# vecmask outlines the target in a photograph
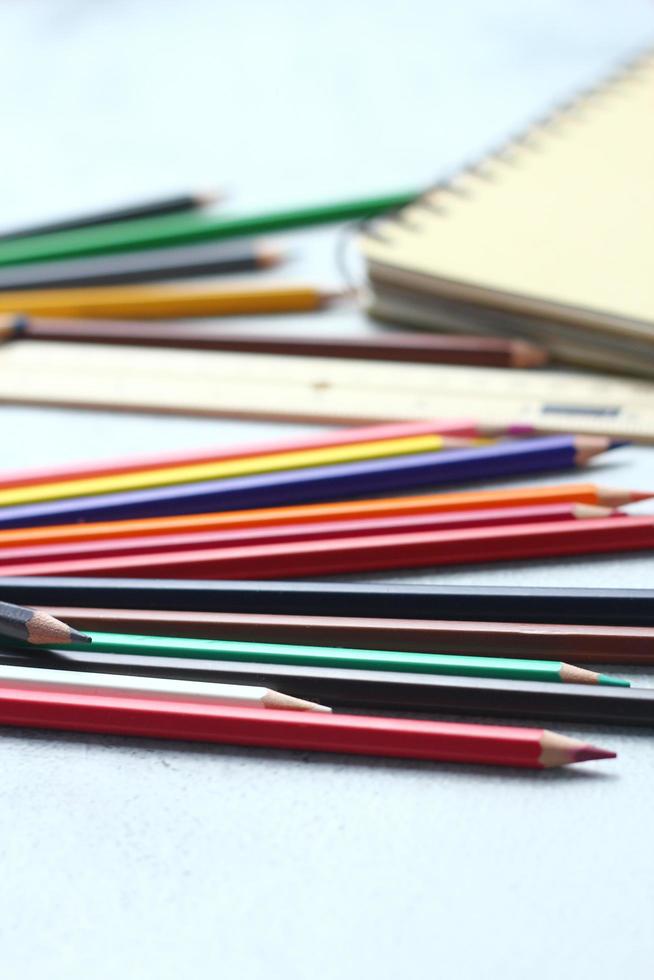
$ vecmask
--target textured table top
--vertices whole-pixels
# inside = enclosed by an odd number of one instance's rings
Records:
[[[640,980],[651,976],[654,856],[649,823],[654,801],[654,744],[650,733],[592,729],[593,739],[619,750],[619,760],[574,771],[532,774],[430,765],[6,730],[0,734],[0,911],[3,976],[54,980],[198,977],[395,980],[398,976],[554,980],[572,976]],[[26,0],[1,6],[3,161],[0,214],[6,226],[167,191],[221,184],[234,190],[234,207],[256,207],[425,184],[477,156],[618,64],[654,36],[654,9],[644,0],[519,4],[514,0],[436,4],[411,0],[401,4],[335,1],[319,9],[296,0],[223,5],[204,0],[175,4],[152,0],[98,4],[69,0]],[[0,407],[0,461],[9,467],[196,446],[304,431],[308,427],[4,407]],[[654,558],[644,555],[504,565],[392,576],[417,582],[651,587]],[[338,230],[288,236],[297,257],[285,275],[338,282]],[[593,470],[600,483],[641,488],[654,487],[654,449],[622,448]],[[364,329],[354,314],[343,314],[343,328]]]

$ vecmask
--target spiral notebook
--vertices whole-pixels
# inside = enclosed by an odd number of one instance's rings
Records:
[[[402,210],[371,225],[360,243],[367,263],[372,296],[370,312],[380,319],[421,328],[495,333],[539,340],[561,361],[654,377],[654,53],[650,53],[537,125],[497,153],[443,185],[434,188]]]

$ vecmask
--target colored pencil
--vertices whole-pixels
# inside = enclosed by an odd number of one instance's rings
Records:
[[[506,476],[561,470],[582,465],[610,446],[609,440],[599,437],[557,436],[449,451],[445,453],[414,453],[409,456],[357,462],[218,480],[35,503],[0,509],[0,529],[56,524],[68,521],[94,521],[162,516],[287,505],[306,502],[324,501],[361,495]]]
[[[531,681],[510,681],[442,675],[249,662],[190,660],[180,658],[42,651],[15,651],[0,651],[0,662],[29,666],[36,665],[63,672],[71,670],[118,673],[128,670],[132,676],[162,677],[269,686],[304,700],[322,700],[339,709],[402,711],[491,716],[505,718],[644,726],[654,726],[654,690],[593,685],[573,685]]]
[[[295,228],[354,220],[376,215],[405,205],[416,196],[416,191],[405,191],[381,196],[345,201],[303,206],[265,213],[236,216],[212,216],[201,214],[192,214],[153,218],[85,229],[64,231],[0,245],[0,266],[45,260],[111,253],[188,244],[273,233]]]
[[[152,535],[140,537],[122,537],[75,543],[58,543],[35,546],[8,547],[0,545],[0,563],[81,559],[211,548],[248,546],[322,540],[355,536],[360,537],[385,534],[414,533],[454,529],[552,521],[625,517],[624,512],[577,504],[555,504],[522,508],[501,508],[483,511],[469,511],[371,520],[293,524],[253,529],[201,532],[173,535]]]
[[[412,652],[281,644],[227,640],[206,640],[180,637],[109,633],[90,631],[93,652],[216,659],[230,661],[261,661],[271,663],[330,666],[349,668],[420,672],[466,676],[537,680],[559,683],[601,684],[619,686],[630,686],[627,682],[558,661],[437,654]]]
[[[654,665],[654,627],[559,625],[543,623],[364,618],[328,616],[301,616],[258,613],[196,612],[170,610],[94,608],[51,606],[43,610],[83,630],[104,632],[183,636],[194,638],[355,647],[421,652],[516,657],[527,659],[573,660],[578,663],[598,663],[618,665]]]
[[[151,469],[160,469],[232,461],[250,457],[353,445],[361,443],[434,435],[477,437],[484,434],[481,427],[471,420],[447,421],[429,421],[389,423],[333,429],[287,439],[229,446],[214,446],[206,449],[105,460],[89,463],[5,472],[0,474],[0,489],[6,490],[14,487],[131,473]],[[517,425],[515,435],[534,435],[527,426],[524,432]],[[587,487],[593,499],[584,498],[578,502],[601,503]],[[631,497],[617,502],[615,506],[630,502]],[[531,498],[524,503],[532,503]]]
[[[250,241],[232,243],[212,243],[176,249],[150,250],[90,258],[30,264],[0,269],[0,292],[79,287],[123,285],[256,271],[278,265],[284,256],[281,251]],[[100,340],[99,335],[109,330],[102,342],[112,343],[111,332],[124,332],[127,339],[132,328],[137,332],[145,329],[143,324],[111,324],[91,322],[34,320],[23,317],[13,317],[11,336],[39,339],[55,339]],[[173,333],[180,331],[182,336],[185,328],[173,326]],[[525,353],[515,355],[524,360],[529,350]]]
[[[66,671],[30,666],[19,666],[0,663],[0,689],[35,690],[66,693],[75,692],[125,697],[150,698],[161,700],[187,701],[258,708],[329,712],[329,708],[316,703],[282,694],[262,686],[240,685],[202,681],[122,675],[80,671]]]
[[[0,551],[0,572],[6,576],[156,576],[162,578],[215,579],[269,579],[354,573],[385,570],[472,564],[523,559],[647,550],[654,548],[654,516],[635,518],[583,520],[510,525],[408,534],[354,537],[241,547],[230,547],[26,562],[3,561]]]
[[[203,192],[178,195],[110,209],[105,211],[59,219],[37,225],[30,225],[0,233],[0,241],[6,241],[49,234],[57,232],[149,218],[165,216],[202,208],[214,203],[222,196],[214,192]]]
[[[69,480],[0,490],[0,507],[36,502],[104,494],[224,479],[262,473],[310,468],[356,461],[416,454],[470,446],[475,441],[462,437],[443,436],[434,434],[395,439],[388,439],[286,453],[263,454],[234,460],[213,462],[162,469],[152,469],[78,480]]]
[[[79,342],[247,352],[425,363],[527,368],[542,365],[548,360],[545,349],[521,340],[463,335],[439,335],[394,331],[381,331],[369,336],[319,336],[314,333],[299,335],[236,330],[217,325],[165,325],[117,322],[52,320],[14,316],[5,329],[4,337]],[[237,271],[273,264],[277,252],[229,247],[229,252],[221,256],[224,245],[195,247],[192,251],[216,251],[216,258],[184,256],[183,251],[170,250],[142,253],[149,261],[133,262],[135,252],[123,256],[14,267],[0,271],[0,290],[36,288],[49,286],[98,285],[145,281],[202,274]],[[168,263],[151,259],[150,255],[167,257]],[[53,265],[66,267],[52,270]],[[172,260],[171,251],[178,257]]]
[[[32,644],[50,645],[67,644],[74,642],[89,643],[89,637],[41,610],[36,610],[0,601],[0,639],[15,639]]]
[[[483,620],[490,622],[520,622],[654,627],[654,589],[588,589],[417,584],[268,581],[207,581],[54,577],[0,577],[0,593],[11,601],[43,606],[66,605],[136,609],[288,614],[318,616],[341,616],[420,619]]]
[[[313,311],[323,308],[339,295],[308,286],[283,283],[252,286],[236,282],[229,285],[209,286],[194,284],[159,284],[101,287],[81,289],[61,289],[0,293],[0,312],[79,318],[156,319]]]
[[[412,719],[229,707],[196,703],[172,702],[72,693],[68,694],[0,688],[0,725],[230,744],[243,746],[406,758],[447,762],[509,766],[533,769],[552,768],[572,763],[616,757],[614,753],[577,740],[539,729],[438,722]]]
[[[553,506],[558,504],[580,502],[612,508],[647,498],[652,494],[599,488],[589,484],[565,484],[555,486],[514,488],[498,490],[432,494],[421,496],[346,501],[336,503],[257,509],[242,511],[181,515],[171,517],[19,528],[0,531],[0,548],[109,540],[127,537],[278,527],[295,523],[315,523],[342,520],[367,520],[396,519],[479,510],[531,506]]]

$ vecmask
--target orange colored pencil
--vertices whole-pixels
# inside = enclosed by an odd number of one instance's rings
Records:
[[[369,499],[217,513],[184,515],[169,517],[10,529],[0,532],[0,547],[31,546],[61,542],[79,542],[125,537],[269,527],[301,522],[314,522],[392,517],[476,509],[525,506],[554,503],[582,503],[611,507],[617,507],[648,498],[654,494],[604,488],[589,484],[565,484],[549,486],[448,493],[377,499]]]

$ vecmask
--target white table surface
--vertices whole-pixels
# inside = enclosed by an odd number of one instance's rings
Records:
[[[2,976],[56,980],[206,977],[343,980],[446,976],[462,980],[564,980],[568,977],[652,977],[654,751],[651,733],[592,728],[592,738],[619,750],[619,760],[573,771],[528,774],[491,770],[11,730],[0,733],[0,928]],[[654,7],[645,1],[430,2],[222,2],[7,0],[0,4],[2,161],[0,215],[5,226],[167,191],[219,185],[232,189],[235,207],[262,207],[425,184],[483,152],[618,64],[654,36]],[[188,447],[303,431],[308,427],[4,407],[0,407],[0,458],[7,467]],[[410,581],[623,587],[651,587],[654,561],[646,554],[633,557],[581,558],[386,576]],[[287,236],[297,256],[285,275],[337,283],[337,230]],[[596,480],[615,486],[654,487],[654,450],[624,447],[595,469]],[[343,326],[361,329],[357,316],[343,314]]]

